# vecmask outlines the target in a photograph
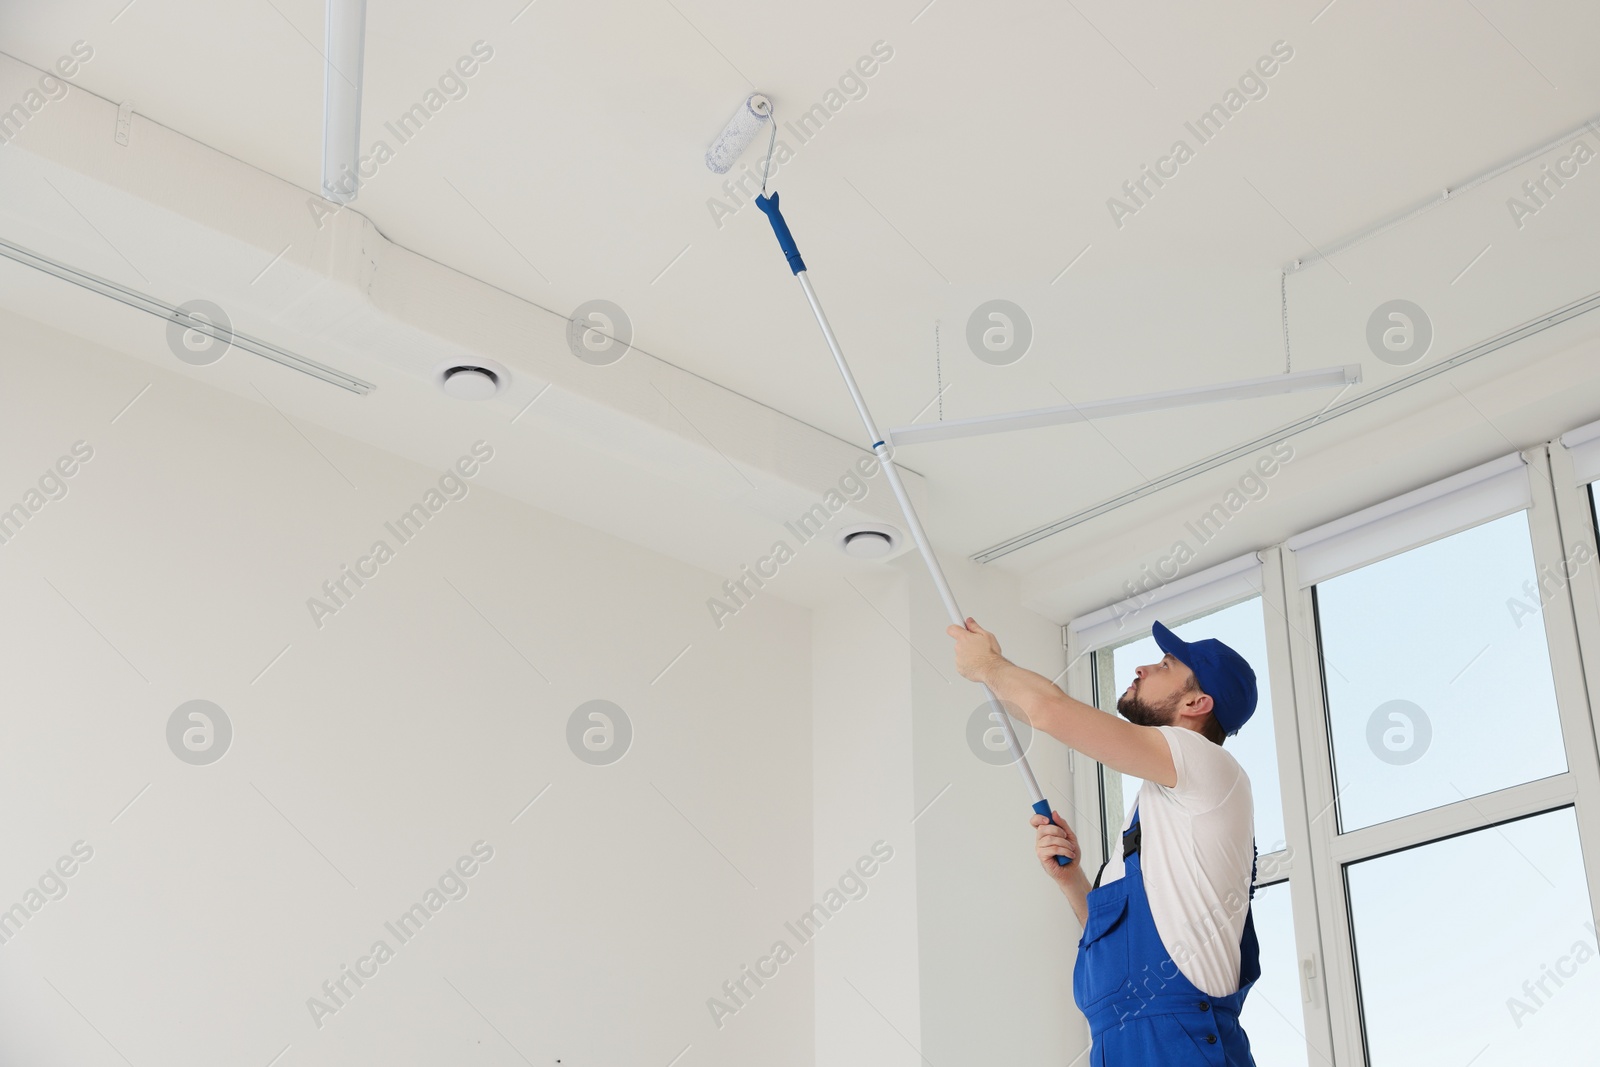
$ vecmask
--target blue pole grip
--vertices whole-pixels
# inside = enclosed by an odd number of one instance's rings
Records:
[[[775,192],[769,196],[761,195],[755,196],[755,203],[762,212],[767,215],[780,246],[787,259],[793,273],[797,274],[806,270],[805,264],[779,207],[779,194]]]
[[[1051,807],[1047,799],[1042,799],[1032,805],[1032,809],[1038,814],[1042,815],[1053,823]],[[1064,866],[1068,865],[1072,862],[1070,858],[1063,856],[1055,856],[1058,866]]]

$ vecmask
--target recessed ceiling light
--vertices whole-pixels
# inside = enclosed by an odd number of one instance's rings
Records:
[[[482,368],[465,366],[452,368],[445,373],[444,388],[446,393],[459,399],[470,400],[482,400],[493,396],[497,390],[497,376],[491,371]]]
[[[510,377],[505,367],[497,362],[477,357],[447,361],[435,369],[434,380],[446,394],[457,399],[476,401],[489,399],[504,389]]]
[[[836,543],[844,553],[857,559],[877,559],[890,556],[901,544],[901,536],[898,530],[885,524],[863,524],[844,528],[837,534]]]

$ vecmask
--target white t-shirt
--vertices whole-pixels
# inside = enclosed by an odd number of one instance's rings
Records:
[[[1141,827],[1139,855],[1153,923],[1174,963],[1187,979],[1209,996],[1227,996],[1239,987],[1241,942],[1248,905],[1253,852],[1253,801],[1249,778],[1231,754],[1194,730],[1163,725],[1176,770],[1176,786],[1169,788],[1148,780],[1140,785],[1136,807]],[[1120,832],[1113,841],[1112,856],[1102,875],[1102,885],[1124,875]],[[1131,827],[1131,810],[1121,830]]]

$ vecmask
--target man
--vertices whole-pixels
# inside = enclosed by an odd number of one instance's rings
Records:
[[[965,628],[951,624],[957,670],[966,678],[985,683],[1018,717],[1108,767],[1143,781],[1120,842],[1091,885],[1077,862],[1060,867],[1054,857],[1080,858],[1077,838],[1058,814],[1033,816],[1038,859],[1070,901],[1083,926],[1074,973],[1074,999],[1089,1021],[1093,1045],[1088,1067],[1255,1067],[1238,1015],[1259,972],[1258,946],[1249,901],[1254,881],[1253,804],[1249,778],[1222,743],[1252,716],[1258,699],[1254,671],[1236,651],[1214,638],[1186,643],[1157,621],[1152,632],[1164,658],[1141,668],[1116,705],[1123,720],[1069,697],[1045,678],[1005,660],[994,636],[968,617]]]

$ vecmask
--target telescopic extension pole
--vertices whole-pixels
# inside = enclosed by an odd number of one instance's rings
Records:
[[[965,617],[959,608],[900,478],[892,457],[892,448],[879,433],[808,277],[805,265],[779,207],[779,195],[775,192],[769,196],[759,195],[754,201],[768,218],[782,250],[794,275],[798,279],[872,442],[872,450],[879,459],[911,533],[927,566],[951,622],[965,629]],[[1044,798],[1029,764],[1020,747],[1008,714],[992,690],[985,683],[984,690],[991,706],[991,717],[1000,723],[1010,753],[1028,791],[1034,811],[1049,820],[1052,815],[1049,802]],[[1071,862],[1066,856],[1056,856],[1058,865],[1064,866]]]

